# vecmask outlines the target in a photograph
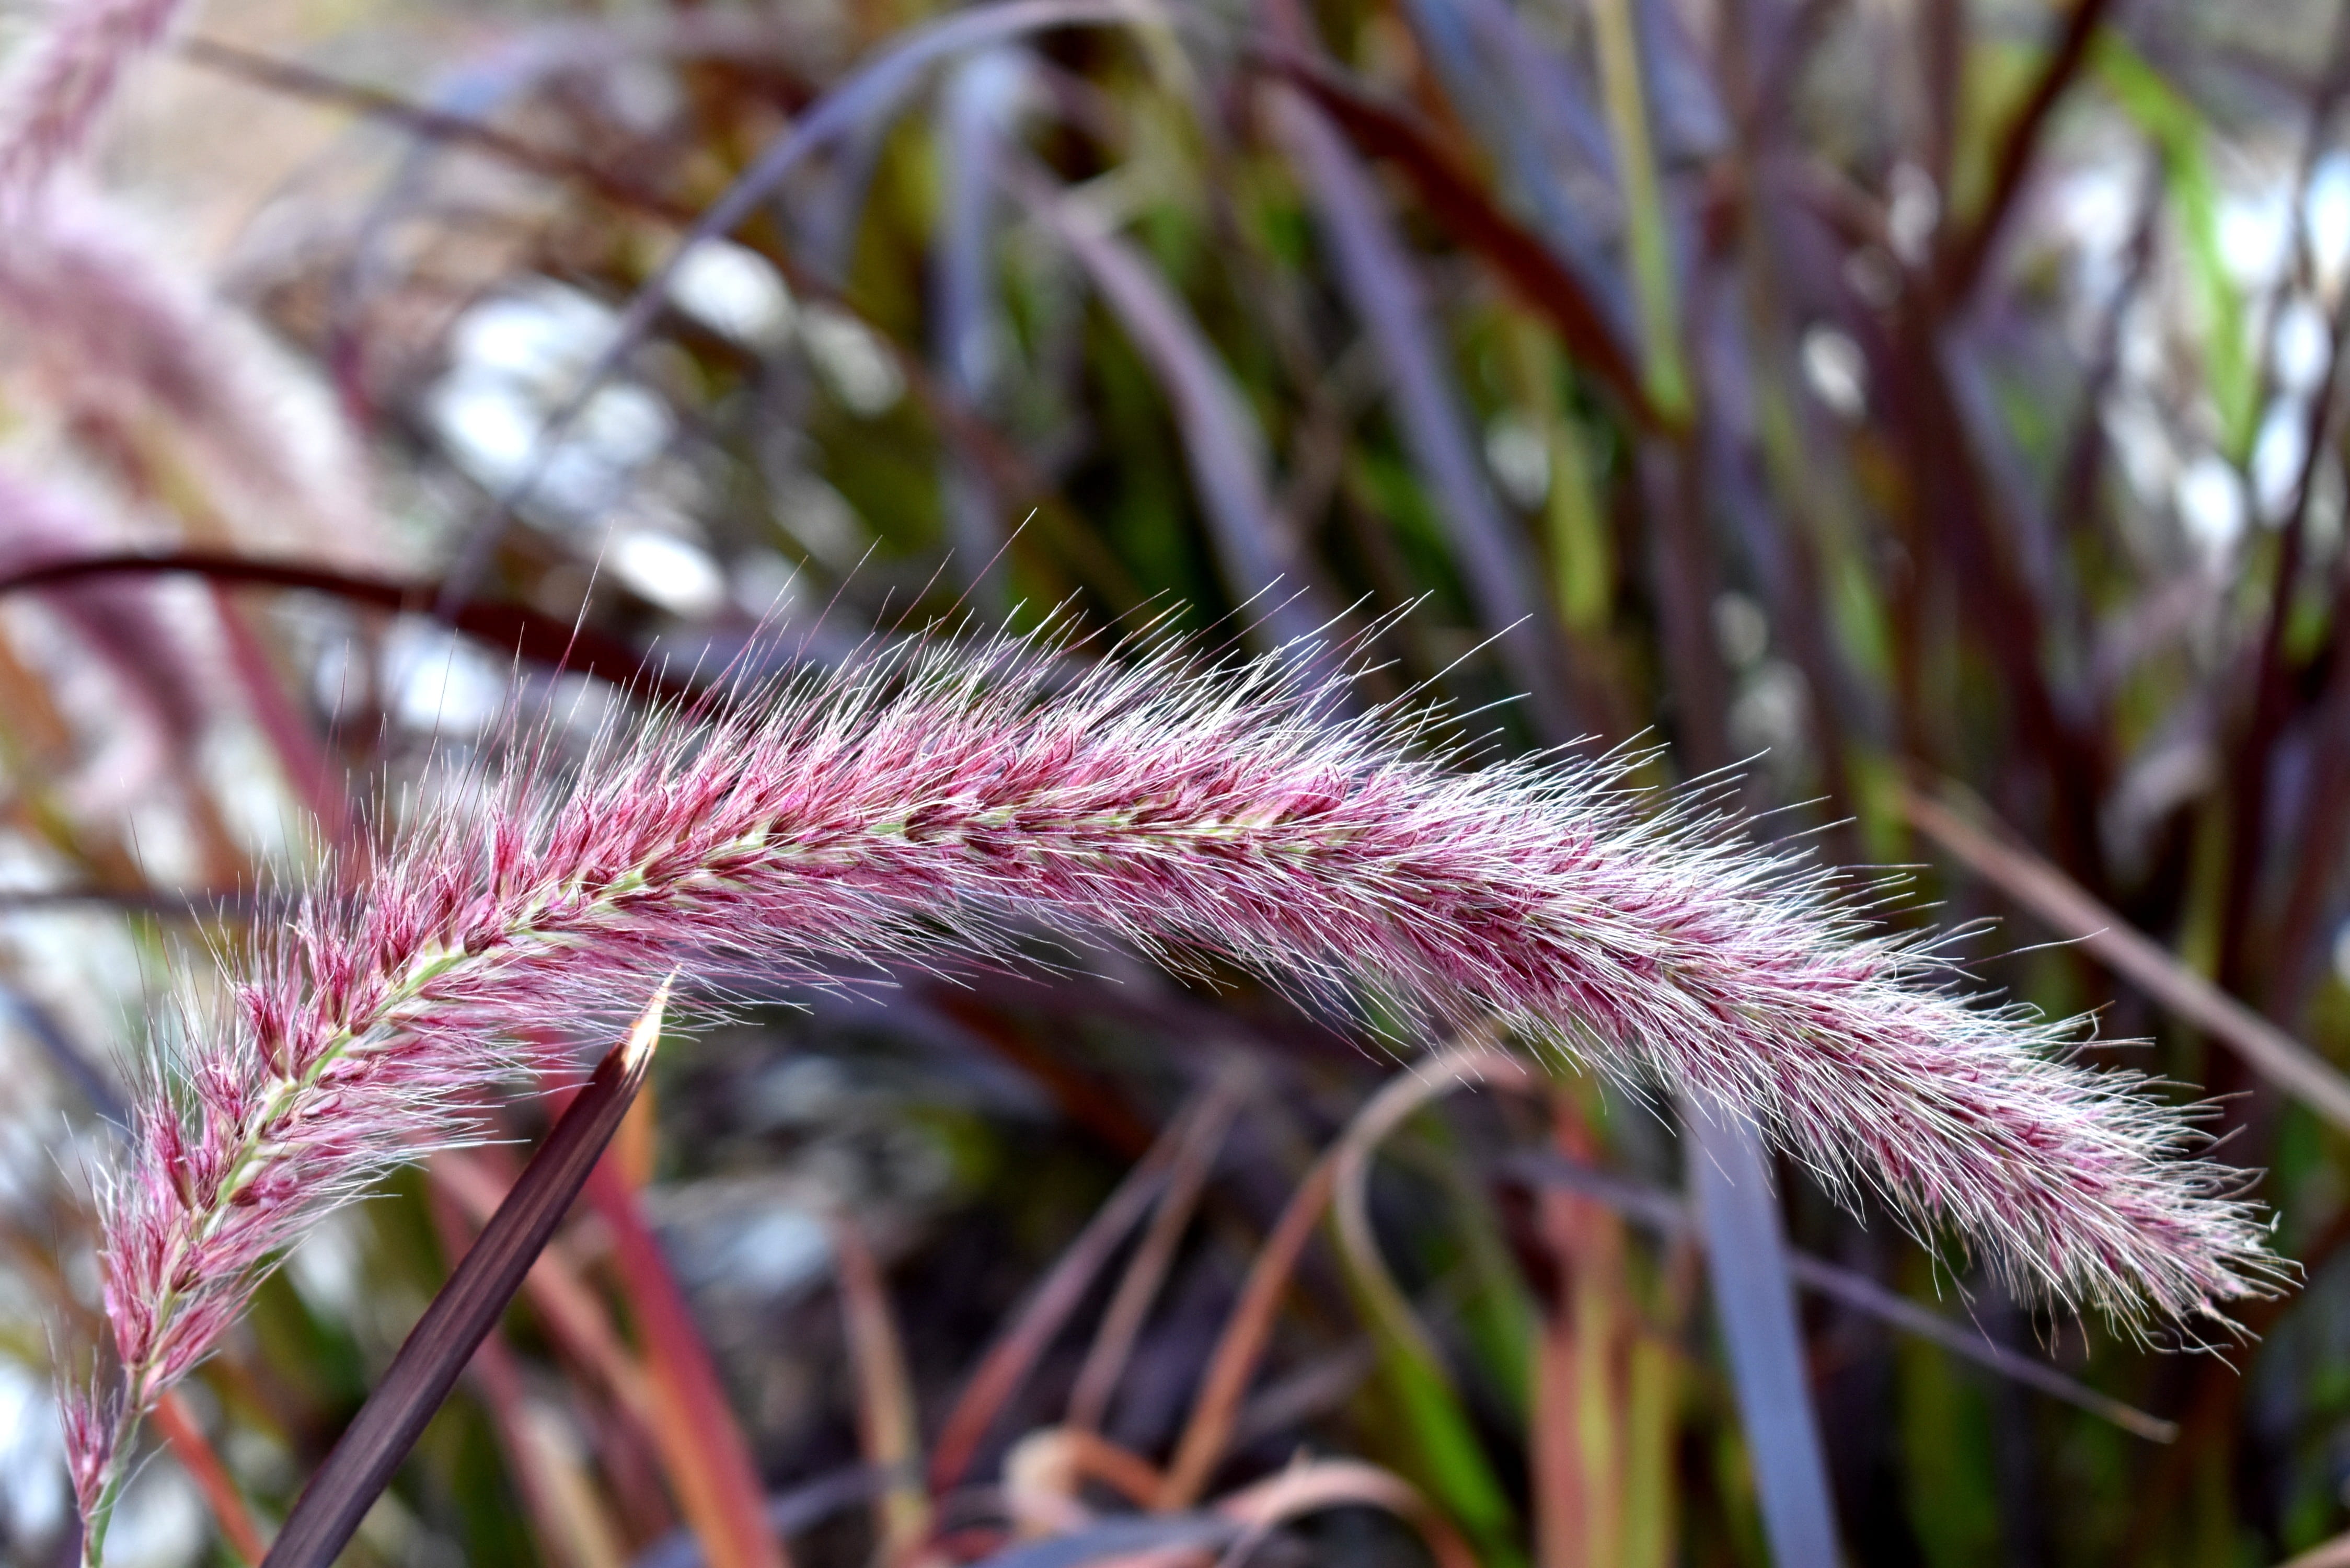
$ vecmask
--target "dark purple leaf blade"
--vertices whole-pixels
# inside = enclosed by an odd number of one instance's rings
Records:
[[[623,1042],[608,1053],[404,1343],[390,1369],[298,1500],[268,1554],[263,1568],[328,1568],[349,1541],[516,1292],[580,1191],[640,1088],[660,1033],[669,987],[665,981]]]

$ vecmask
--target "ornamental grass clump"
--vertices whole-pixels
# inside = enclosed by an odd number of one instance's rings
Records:
[[[1307,996],[1433,1027],[1493,1019],[1578,1063],[1743,1113],[1839,1189],[1873,1189],[1921,1231],[1956,1233],[2008,1282],[2136,1322],[2202,1314],[2275,1282],[2262,1228],[2217,1168],[2185,1158],[2192,1129],[2124,1075],[2092,1072],[2064,1058],[2074,1031],[1955,994],[1930,950],[1868,929],[1813,873],[1750,848],[1701,813],[1645,814],[1608,769],[1544,756],[1473,769],[1430,716],[1390,706],[1355,717],[1283,660],[1218,664],[1164,643],[1080,669],[1049,639],[919,642],[793,676],[719,712],[664,711],[561,780],[517,766],[478,814],[427,813],[353,877],[325,877],[236,979],[233,1017],[190,1046],[171,1086],[148,1095],[128,1165],[107,1194],[103,1280],[120,1381],[76,1407],[69,1438],[82,1506],[102,1514],[139,1414],[208,1352],[265,1270],[312,1222],[385,1169],[478,1129],[473,1115],[508,1076],[522,1030],[630,1015],[666,974],[713,983],[751,971],[816,984],[898,966],[1010,962],[1038,929],[1131,944],[1175,968],[1232,961]]]

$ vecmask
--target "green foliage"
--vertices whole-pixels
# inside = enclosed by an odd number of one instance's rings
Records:
[[[2202,113],[2126,42],[2109,31],[2097,41],[2095,62],[2100,80],[2158,147],[2166,172],[2166,194],[2184,240],[2200,310],[2206,389],[2218,414],[2223,450],[2239,462],[2248,456],[2259,416],[2257,367],[2248,343],[2243,303],[2222,259],[2218,192],[2207,149],[2208,130]]]
[[[2002,1559],[2000,1511],[1992,1469],[1996,1440],[1981,1386],[1932,1349],[1914,1343],[1903,1344],[1897,1353],[1901,1402],[1906,1505],[1915,1535],[1933,1568],[1959,1568]]]

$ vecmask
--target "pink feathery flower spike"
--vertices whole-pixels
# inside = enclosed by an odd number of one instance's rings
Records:
[[[99,118],[110,102],[130,63],[159,43],[186,5],[186,0],[56,0],[57,16],[16,57],[0,84],[0,206],[13,205],[39,192],[52,175],[84,151]]]
[[[265,533],[268,520],[301,519],[328,547],[359,551],[373,532],[358,458],[333,423],[308,417],[299,377],[274,361],[258,333],[195,280],[158,265],[156,244],[110,203],[68,181],[58,181],[26,212],[11,215],[0,205],[0,335],[16,347],[47,402],[101,429],[153,424],[215,495],[234,500],[241,534]]]
[[[1866,929],[1812,874],[1735,842],[1718,821],[1684,812],[1644,818],[1606,770],[1544,757],[1467,771],[1421,749],[1441,726],[1394,708],[1354,718],[1282,661],[1213,666],[1170,646],[1077,670],[1054,641],[1003,639],[967,648],[926,641],[789,680],[698,724],[673,713],[599,749],[566,784],[518,770],[479,816],[429,814],[368,869],[362,897],[316,890],[279,941],[241,976],[234,1022],[189,1050],[182,1091],[151,1096],[107,1209],[103,1281],[124,1384],[76,1413],[71,1439],[84,1507],[101,1506],[129,1422],[210,1349],[265,1269],[317,1219],[384,1169],[463,1135],[514,1061],[507,1041],[551,1017],[629,1016],[671,970],[713,981],[753,965],[808,983],[889,964],[1009,961],[1035,925],[1129,943],[1179,968],[1211,954],[1325,1001],[1377,1002],[1428,1026],[1495,1019],[1586,1064],[1744,1112],[1838,1188],[1872,1187],[1921,1231],[1955,1231],[2011,1282],[2121,1316],[2188,1316],[2276,1284],[2262,1227],[2216,1168],[2185,1158],[2191,1129],[2124,1075],[2093,1073],[2063,1058],[2073,1031],[1970,1002],[1937,984],[1931,954]]]

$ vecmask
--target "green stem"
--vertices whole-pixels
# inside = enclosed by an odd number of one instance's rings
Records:
[[[111,1444],[99,1496],[84,1521],[81,1560],[84,1568],[99,1568],[109,1526],[129,1479],[128,1457],[135,1444],[148,1401],[149,1374],[143,1367],[131,1380]]]
[[[1638,45],[1629,0],[1593,0],[1591,9],[1605,104],[1626,211],[1628,246],[1640,318],[1645,379],[1651,402],[1669,424],[1686,425],[1691,400],[1680,351],[1675,282],[1642,84]]]

